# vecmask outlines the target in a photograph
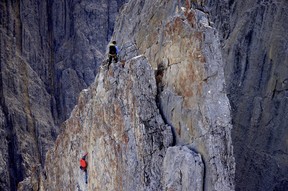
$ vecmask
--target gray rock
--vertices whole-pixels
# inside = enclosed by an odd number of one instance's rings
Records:
[[[222,56],[220,40],[216,29],[210,26],[209,18],[205,12],[195,9],[191,9],[192,5],[187,1],[183,3],[178,1],[153,1],[153,3],[146,1],[134,1],[128,4],[123,9],[116,25],[114,36],[123,45],[131,43],[137,47],[138,53],[146,56],[150,63],[156,74],[157,88],[157,102],[164,121],[173,127],[175,142],[178,145],[188,145],[200,154],[205,164],[205,177],[202,177],[204,184],[204,189],[209,190],[234,190],[234,179],[235,167],[231,134],[232,124],[231,126],[230,105],[225,91],[224,62]],[[138,15],[137,17],[131,15]]]
[[[4,65],[1,69],[2,86],[1,97],[2,112],[1,119],[1,131],[3,134],[1,145],[1,159],[7,162],[1,163],[1,173],[7,173],[7,176],[1,176],[1,188],[15,190],[17,183],[35,173],[35,169],[45,162],[45,154],[54,142],[58,130],[55,126],[50,108],[51,97],[44,88],[44,84],[34,71],[20,57],[12,58],[8,58],[11,56],[8,52],[5,57],[10,59],[3,61]]]
[[[6,130],[5,132],[4,127],[6,123],[2,107],[0,107],[0,129],[0,139],[1,143],[0,148],[0,156],[1,154],[0,163],[0,176],[1,184],[0,186],[1,190],[9,190],[10,188],[10,182],[8,181],[7,180],[9,176],[9,165],[8,146],[8,142],[6,138],[7,136]]]
[[[125,0],[119,0],[96,2],[89,0],[81,1],[75,0],[71,1],[29,0],[21,1],[0,1],[0,8],[0,77],[1,112],[0,119],[1,123],[0,130],[1,134],[0,159],[0,190],[39,190],[38,181],[41,175],[39,169],[44,166],[46,152],[52,145],[58,134],[60,124],[68,118],[77,101],[80,91],[85,88],[93,82],[99,66],[104,56],[106,45],[110,39],[118,10]]]
[[[144,56],[138,56],[126,61],[124,69],[122,66],[113,63],[110,67],[109,72],[105,69],[100,70],[93,85],[81,93],[77,107],[73,111],[71,117],[65,123],[65,129],[59,136],[53,149],[48,152],[45,166],[47,178],[44,182],[44,190],[66,189],[71,190],[77,189],[102,190],[162,190],[161,177],[162,179],[162,165],[167,147],[171,145],[172,141],[172,136],[171,129],[165,125],[158,110],[155,100],[155,97],[157,92],[154,72]],[[79,158],[84,151],[88,151],[88,186],[84,182],[84,175],[77,166]]]
[[[196,190],[234,190],[234,179],[235,167],[231,137],[231,129],[230,106],[224,88],[224,71],[219,39],[217,31],[209,25],[209,20],[204,12],[198,10],[190,9],[190,3],[186,6],[174,1],[138,1],[131,1],[123,8],[115,26],[115,32],[112,38],[117,40],[120,50],[120,62],[111,64],[109,71],[104,65],[98,74],[94,84],[80,96],[78,105],[73,111],[71,117],[65,124],[65,129],[57,139],[55,147],[48,153],[45,167],[47,174],[43,189],[53,190],[57,189],[122,190],[162,190],[166,188],[183,189],[190,190],[192,186],[196,185]],[[77,161],[85,151],[89,152],[88,186],[84,182],[84,176],[78,168],[73,168]],[[176,160],[185,158],[185,165],[196,164],[195,168],[185,170],[185,182],[180,182],[181,177],[172,173],[179,164]],[[177,151],[172,158],[173,149],[180,150],[181,147],[172,147],[170,152],[166,154],[166,149],[173,144],[187,144],[193,151],[183,147],[184,152]],[[191,180],[191,173],[200,176]],[[175,167],[170,169],[168,158]],[[163,168],[164,157],[166,157],[166,163]]]
[[[164,190],[187,191],[193,190],[196,191],[202,191],[204,183],[203,176],[204,178],[204,165],[201,158],[201,155],[196,153],[184,146],[178,146],[174,147],[169,147],[165,156],[163,164],[164,176]]]
[[[55,74],[54,75],[56,83],[54,85],[56,89],[54,93],[58,110],[57,114],[59,118],[59,124],[68,118],[72,110],[77,102],[77,98],[81,90],[88,87],[93,81],[105,55],[106,47],[112,35],[115,20],[119,9],[127,0],[105,0],[100,2],[96,2],[93,0],[87,0],[81,1],[75,0],[71,2],[67,1],[60,2],[54,1],[50,6],[52,16],[51,21],[53,35],[55,43],[53,43],[53,57]],[[75,76],[67,75],[68,70]]]
[[[276,1],[258,1],[246,0],[244,1],[207,1],[211,16],[222,37],[222,52],[225,63],[225,75],[228,95],[232,108],[233,127],[232,136],[235,150],[236,168],[236,190],[288,190],[288,181],[287,177],[288,171],[287,155],[288,151],[287,142],[287,88],[286,83],[288,68],[287,69],[288,26],[287,22],[288,2],[284,0]]]

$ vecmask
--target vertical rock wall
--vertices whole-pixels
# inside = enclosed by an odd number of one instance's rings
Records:
[[[44,165],[45,155],[55,140],[59,130],[59,126],[69,115],[76,102],[79,92],[93,82],[100,62],[103,58],[105,47],[112,33],[114,22],[119,8],[125,1],[119,0],[95,2],[86,0],[78,1],[27,0],[21,1],[17,0],[0,2],[0,91],[1,98],[0,115],[1,146],[0,151],[0,190],[27,190],[39,190],[39,183],[40,167]]]
[[[1,161],[0,168],[1,178],[0,190],[16,190],[19,182],[23,180],[36,190],[38,186],[38,181],[32,183],[31,176],[33,173],[37,178],[40,174],[38,170],[44,164],[45,158],[45,154],[52,144],[58,131],[54,123],[52,113],[50,109],[53,99],[46,89],[44,83],[33,68],[37,62],[41,68],[48,63],[44,59],[47,54],[46,45],[40,46],[40,27],[35,20],[39,12],[43,11],[41,2],[37,13],[28,6],[28,2],[11,1],[0,2],[1,9],[0,54],[1,72],[0,76],[1,84],[0,90],[1,98]],[[27,21],[31,21],[30,25]]]
[[[1,174],[7,173],[9,176],[1,176],[1,186],[5,190],[16,190],[16,184],[32,174],[37,173],[37,168],[44,164],[45,158],[45,154],[52,145],[58,131],[55,125],[50,108],[52,98],[46,91],[44,83],[23,58],[18,55],[14,55],[9,51],[14,49],[9,43],[10,37],[4,34],[5,39],[0,49],[7,49],[1,56],[6,58],[1,61],[1,77],[2,81],[1,86],[1,105],[2,111],[1,120],[3,121],[1,124],[1,130],[3,133],[3,140],[1,143],[2,151],[1,160],[5,161],[5,163],[1,164]]]
[[[128,3],[123,9],[119,18],[116,23],[113,39],[117,40],[120,51],[120,62],[111,64],[109,71],[105,65],[97,76],[94,84],[87,90],[83,91],[78,103],[69,120],[65,123],[64,132],[60,134],[53,149],[48,153],[45,167],[46,175],[42,189],[51,190],[66,188],[72,190],[183,190],[234,190],[234,166],[233,149],[231,139],[231,123],[229,103],[224,88],[224,71],[219,39],[217,31],[209,25],[209,21],[205,13],[191,8],[190,1],[150,1],[136,0]],[[78,168],[79,158],[88,150],[88,185],[84,181],[84,173]]]
[[[89,91],[83,93],[71,119],[65,123],[65,130],[48,156],[46,177],[40,175],[39,167],[44,164],[44,156],[58,133],[58,125],[68,117],[77,100],[78,93],[92,83],[105,53],[106,45],[110,38],[118,9],[123,4],[124,0],[100,1],[84,0],[60,1],[15,0],[0,2],[0,142],[0,190],[15,190],[19,181],[18,190],[59,189],[69,188],[73,190],[86,188],[83,175],[75,165],[83,151],[89,151],[89,189],[135,190],[156,189],[185,189],[192,187],[198,190],[234,190],[234,162],[230,132],[231,128],[229,104],[226,95],[226,90],[232,106],[233,133],[236,161],[236,190],[288,190],[286,129],[287,73],[287,0],[273,1],[213,1],[205,0],[153,1],[137,0],[129,2],[118,21],[114,38],[118,43],[121,50],[121,63],[125,65],[124,69],[114,64],[108,73],[104,68]],[[136,179],[129,183],[130,178],[122,177],[123,173]],[[173,135],[172,139],[167,125],[171,126]],[[216,23],[211,27],[208,17]],[[223,64],[225,68],[226,87],[224,81]],[[139,54],[143,56],[131,60]],[[171,144],[176,146],[166,150]],[[185,168],[194,164],[194,168]],[[68,180],[73,183],[66,186]],[[45,185],[39,178],[44,178]]]
[[[51,31],[53,38],[53,60],[56,73],[55,75],[57,83],[54,92],[57,102],[56,108],[59,121],[62,122],[69,117],[70,113],[75,105],[76,104],[78,95],[83,88],[85,88],[93,82],[98,69],[106,51],[106,46],[111,37],[114,27],[114,23],[120,7],[126,0],[103,0],[99,1],[91,0],[87,0],[81,1],[75,0],[73,1],[54,1],[51,7]]]
[[[236,190],[263,190],[267,191],[288,189],[288,181],[287,177],[288,169],[287,157],[288,151],[287,140],[288,136],[287,131],[287,106],[288,38],[288,26],[287,22],[288,16],[288,2],[284,0],[276,1],[258,1],[247,0],[243,1],[207,1],[207,9],[211,14],[211,18],[215,21],[215,25],[219,30],[222,37],[222,51],[225,64],[225,74],[227,85],[227,89],[232,107],[233,127],[232,135],[235,149],[236,169]]]
[[[173,127],[175,135],[175,144],[180,145],[186,145],[195,152],[201,154],[204,165],[205,175],[202,179],[204,189],[209,190],[234,190],[234,163],[232,142],[230,133],[231,129],[230,106],[225,90],[224,67],[218,34],[216,30],[210,26],[206,13],[199,10],[191,9],[192,5],[189,1],[174,1],[168,2],[159,0],[152,3],[147,1],[135,1],[124,8],[121,16],[115,26],[115,37],[120,42],[123,47],[130,42],[134,42],[140,53],[146,56],[155,71],[158,89],[157,102],[163,118],[165,122]],[[137,15],[137,17],[130,19],[133,15]],[[165,185],[168,190],[170,185]]]

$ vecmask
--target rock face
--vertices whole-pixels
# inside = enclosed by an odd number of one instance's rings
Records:
[[[77,101],[78,95],[82,89],[88,87],[94,80],[98,69],[104,57],[106,46],[111,37],[114,27],[114,23],[120,7],[126,0],[103,0],[100,2],[93,0],[87,0],[81,1],[75,0],[73,1],[53,1],[51,9],[51,16],[52,34],[54,39],[53,47],[54,65],[56,72],[56,76],[57,86],[55,92],[54,92],[58,100],[56,110],[58,110],[57,114],[61,122],[68,118]]]
[[[194,152],[185,146],[182,147],[177,146],[168,148],[167,152],[165,156],[163,164],[164,172],[164,184],[166,189],[171,190],[195,190],[199,191],[203,190],[203,186],[204,168],[203,162],[200,155]]]
[[[64,189],[73,190],[187,190],[193,188],[197,190],[234,190],[234,166],[233,149],[231,139],[231,123],[229,102],[224,89],[224,68],[219,39],[217,31],[209,25],[207,15],[202,11],[191,9],[190,0],[183,4],[179,1],[148,1],[137,0],[128,2],[122,10],[116,23],[113,38],[117,40],[120,50],[120,62],[111,64],[109,70],[104,66],[98,73],[94,83],[86,90],[82,92],[77,106],[73,111],[70,118],[63,127],[64,131],[58,137],[54,147],[48,153],[45,166],[46,174],[42,182],[41,189],[46,190]],[[88,185],[84,181],[84,174],[78,167],[79,159],[87,150],[89,154],[88,161]]]
[[[105,70],[100,72],[97,77],[95,83],[89,90],[85,90],[80,96],[78,105],[74,110],[70,119],[65,124],[65,131],[58,137],[55,148],[49,152],[47,156],[46,170],[47,178],[44,182],[44,190],[55,190],[59,189],[78,190],[109,190],[161,190],[161,165],[167,148],[172,142],[172,133],[170,127],[165,125],[157,108],[155,100],[157,89],[153,70],[148,64],[147,59],[143,56],[129,60],[126,64],[124,68],[114,67],[114,73]],[[79,156],[86,151],[88,151],[88,186],[84,182],[84,175],[78,167]]]
[[[109,0],[99,3],[89,0],[77,1],[25,0],[23,1],[0,1],[0,8],[0,93],[0,130],[1,134],[0,139],[1,143],[0,150],[0,190],[16,190],[17,184],[22,181],[24,182],[18,185],[18,189],[29,190],[37,190],[39,186],[38,180],[40,172],[39,167],[44,166],[45,154],[55,140],[59,130],[58,126],[67,118],[76,103],[79,92],[93,82],[99,65],[103,58],[106,46],[111,36],[118,10],[125,0]]]
[[[236,163],[236,190],[288,190],[288,164],[287,127],[288,123],[287,119],[287,94],[288,88],[287,84],[288,60],[287,54],[288,46],[288,26],[287,22],[288,16],[288,2],[284,0],[276,1],[259,1],[246,0],[242,1],[207,1],[207,10],[211,11],[211,16],[222,37],[222,52],[225,63],[225,74],[227,85],[227,90],[232,107],[233,129],[232,134]]]
[[[204,189],[209,190],[229,190],[233,189],[233,184],[234,164],[232,143],[230,134],[231,126],[230,110],[228,99],[225,94],[223,63],[217,31],[210,26],[206,14],[202,11],[191,9],[191,5],[188,0],[184,5],[180,2],[175,2],[155,1],[155,3],[139,1],[135,1],[123,9],[122,15],[126,15],[120,18],[115,26],[115,37],[122,44],[133,41],[139,49],[139,53],[145,55],[151,65],[155,70],[158,89],[157,99],[159,108],[166,123],[172,126],[177,136],[175,142],[177,144],[187,144],[202,155],[205,166]],[[133,14],[139,16],[131,20]]]
[[[44,165],[45,158],[45,154],[52,144],[56,137],[58,130],[55,125],[50,107],[53,100],[46,90],[43,82],[36,73],[30,66],[24,58],[17,54],[13,54],[16,48],[13,44],[14,38],[1,32],[1,50],[6,50],[1,53],[1,113],[1,160],[0,165],[1,173],[0,180],[1,184],[0,186],[1,190],[16,190],[17,183],[33,174],[39,175],[36,169]]]
[[[115,31],[112,35],[116,15],[124,0],[103,0],[98,2],[91,0],[52,1],[25,0],[21,1],[0,1],[0,8],[0,157],[0,190],[171,190],[260,190],[277,191],[288,190],[287,135],[287,86],[288,0],[244,1],[186,0],[171,1],[159,0],[132,0],[124,6],[115,26]],[[105,55],[106,45],[111,38],[117,40],[120,51],[120,62],[111,64],[109,71],[106,66],[99,68]],[[88,151],[88,185],[84,180],[84,173],[78,168],[79,158]],[[77,100],[78,94],[84,88],[70,118],[63,125],[61,134],[45,159],[45,154],[52,145],[58,134],[59,126],[70,114]],[[231,115],[229,100],[232,107]],[[233,141],[235,161],[233,155]]]

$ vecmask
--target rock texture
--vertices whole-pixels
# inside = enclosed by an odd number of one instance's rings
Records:
[[[72,113],[71,118],[65,122],[65,131],[58,138],[56,142],[56,146],[48,153],[47,157],[46,170],[47,178],[44,182],[44,190],[59,190],[57,189],[79,190],[162,190],[161,180],[162,168],[162,164],[166,149],[172,142],[173,137],[170,127],[165,125],[157,108],[155,100],[157,92],[156,84],[153,71],[147,60],[144,56],[139,56],[126,62],[125,68],[119,67],[113,67],[114,72],[105,70],[101,71],[98,75],[94,84],[87,90],[83,91],[79,99],[79,103]],[[88,151],[88,186],[84,182],[84,174],[78,167],[78,160],[85,151]]]
[[[288,190],[288,178],[287,180],[288,169],[287,122],[287,90],[288,36],[288,26],[287,22],[288,16],[288,2],[284,0],[274,1],[258,1],[246,0],[244,1],[207,1],[206,9],[210,11],[212,18],[222,37],[222,52],[225,63],[225,74],[227,85],[228,96],[232,105],[233,129],[232,133],[236,164],[236,190],[263,190],[267,191],[278,190]]]
[[[165,156],[163,166],[164,170],[164,182],[165,190],[187,190],[202,191],[204,184],[203,180],[204,174],[204,167],[203,162],[201,158],[201,155],[194,152],[185,146],[181,147],[181,146],[169,147]]]
[[[44,165],[45,155],[55,140],[59,130],[58,126],[67,118],[76,103],[79,92],[92,83],[105,53],[105,47],[112,34],[115,19],[119,8],[126,1],[118,0],[95,2],[91,0],[57,1],[45,0],[41,1],[35,0],[0,1],[0,96],[0,130],[1,134],[0,159],[0,190],[16,190],[18,184],[18,190],[38,190],[39,184],[40,167]]]
[[[56,137],[58,130],[55,125],[50,107],[52,100],[51,96],[47,92],[44,83],[30,66],[24,58],[17,54],[13,54],[16,47],[11,46],[14,38],[3,33],[1,35],[1,50],[7,50],[1,53],[1,140],[1,161],[0,165],[1,173],[1,183],[0,188],[4,190],[16,190],[17,183],[32,175],[37,173],[37,168],[44,164],[45,158],[45,154],[52,144]]]
[[[109,69],[104,65],[98,74],[93,85],[88,89],[82,92],[77,106],[63,128],[65,129],[59,136],[53,149],[48,152],[45,168],[46,172],[46,178],[44,177],[42,190],[53,190],[66,188],[72,190],[152,190],[190,190],[195,186],[195,190],[234,190],[234,166],[233,149],[231,139],[231,123],[229,102],[224,89],[224,68],[219,39],[217,31],[209,25],[209,21],[205,13],[191,8],[190,0],[183,3],[175,1],[164,1],[160,0],[152,1],[135,0],[130,2],[122,9],[121,14],[115,25],[115,32],[112,38],[117,40],[120,50],[120,62],[112,64]],[[79,158],[85,151],[89,151],[88,168],[88,184],[84,184],[84,175],[77,166]]]
[[[159,0],[152,3],[147,1],[134,1],[124,8],[122,14],[115,26],[115,37],[122,45],[128,44],[132,41],[139,50],[139,53],[145,55],[155,71],[158,90],[157,100],[159,108],[166,123],[172,126],[175,132],[175,144],[186,144],[201,154],[205,165],[204,189],[209,190],[232,190],[234,182],[234,163],[232,143],[230,132],[231,128],[230,107],[228,99],[225,92],[223,62],[218,34],[216,30],[209,25],[209,21],[206,14],[200,10],[191,9],[192,5],[187,0],[185,3],[177,2],[168,2]],[[140,15],[131,20],[132,15]]]
[[[164,1],[132,0],[123,8],[115,26],[115,32],[112,38],[117,40],[120,50],[120,62],[111,66],[109,71],[105,66],[100,71],[99,66],[105,55],[106,46],[111,37],[117,12],[125,0],[65,0],[61,1],[45,0],[0,1],[0,186],[0,190],[164,190],[253,190],[277,191],[288,190],[287,167],[287,90],[288,10],[288,0],[245,0],[241,1],[197,0]],[[88,184],[84,184],[84,175],[78,167],[78,160],[85,151],[89,152]],[[59,126],[70,114],[82,89],[87,87],[92,83],[91,87],[81,93],[78,103],[69,120],[64,123],[62,132],[45,160],[45,154],[52,145],[59,131]],[[233,121],[232,140],[231,134],[231,115]],[[236,176],[234,185],[235,161],[236,165]],[[40,170],[45,165],[46,173]],[[229,110],[231,101],[232,115]],[[232,141],[235,159],[234,163]]]
[[[73,1],[54,1],[51,5],[51,30],[53,38],[53,57],[55,72],[56,72],[55,79],[57,83],[54,92],[57,102],[56,108],[58,117],[61,123],[68,118],[77,101],[77,97],[81,90],[88,87],[94,80],[98,69],[104,57],[106,50],[106,46],[111,37],[114,27],[114,23],[120,7],[127,0],[104,0],[100,1],[90,0],[81,1],[75,0]]]

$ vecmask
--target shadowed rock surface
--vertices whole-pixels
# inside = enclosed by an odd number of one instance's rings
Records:
[[[44,165],[46,153],[55,140],[59,130],[59,126],[69,115],[76,103],[79,92],[93,82],[99,66],[105,52],[106,45],[112,34],[117,13],[124,0],[109,0],[98,2],[87,0],[58,1],[46,0],[41,1],[35,0],[0,1],[0,95],[0,130],[1,134],[0,139],[1,143],[0,150],[0,190],[16,190],[17,184],[22,181],[18,186],[18,190],[39,190],[39,181],[40,167]]]
[[[236,164],[236,190],[254,190],[277,191],[288,190],[288,180],[287,176],[288,172],[288,147],[287,143],[288,137],[287,129],[288,123],[287,111],[288,95],[287,77],[288,69],[288,1],[284,0],[274,1],[269,0],[261,1],[243,0],[245,1],[231,1],[207,1],[211,16],[222,37],[222,52],[225,63],[225,74],[227,86],[227,92],[232,107],[233,129],[232,134]]]

